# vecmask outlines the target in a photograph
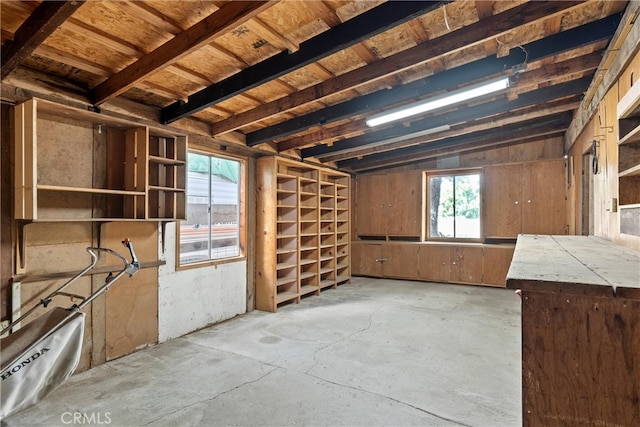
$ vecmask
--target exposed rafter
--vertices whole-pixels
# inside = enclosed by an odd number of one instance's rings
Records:
[[[363,67],[310,87],[288,97],[274,101],[249,112],[239,114],[214,125],[214,134],[220,134],[238,127],[300,106],[358,86],[367,81],[379,79],[396,74],[408,68],[425,63],[448,52],[498,36],[510,30],[513,25],[525,25],[549,15],[573,6],[576,2],[551,2],[545,3],[533,2],[515,7],[500,14],[421,44]],[[264,130],[265,138],[261,138],[259,134],[255,135],[255,142],[249,143],[258,144],[258,139],[269,140],[268,131]],[[324,122],[321,118],[315,124]]]
[[[544,84],[551,79],[556,79],[566,78],[578,73],[591,74],[598,65],[601,58],[600,52],[596,52],[560,62],[555,62],[532,71],[521,74],[518,82],[509,93],[512,97],[521,92],[526,92],[536,88],[539,84]],[[344,139],[344,135],[348,135],[366,126],[363,120],[352,121],[329,128],[321,128],[317,131],[294,137],[278,142],[279,152],[312,144],[317,144],[325,140],[331,141]],[[424,79],[423,87],[434,89],[442,89],[441,84],[453,89],[457,79],[465,81],[465,75],[472,79],[478,73],[485,71],[488,73],[485,77],[489,76],[491,69],[484,64],[491,58],[486,58]],[[399,88],[381,92],[380,99],[384,103],[384,93],[389,93],[388,99],[395,100],[395,91],[403,88]],[[557,52],[550,50],[555,50],[553,40],[549,40],[550,55],[554,57]],[[417,85],[422,82],[416,82],[405,86],[408,90],[412,85]],[[496,70],[500,68],[501,60],[496,60]],[[517,55],[523,53],[519,49],[511,53]],[[350,101],[333,107],[353,103]],[[456,73],[450,76],[447,74],[455,70]],[[353,112],[354,115],[362,112]]]
[[[422,97],[440,90],[453,88],[457,85],[501,72],[525,61],[524,51],[528,52],[528,61],[533,62],[568,50],[609,39],[617,27],[621,15],[619,14],[527,44],[521,49],[513,49],[507,57],[499,58],[493,56],[481,59],[428,77],[424,79],[391,89],[378,91],[295,118],[288,121],[247,134],[247,145],[252,145],[284,137],[318,125],[323,125],[417,97]],[[278,151],[284,151],[305,145],[306,141],[293,139],[278,143]],[[594,68],[594,64],[590,63],[586,69]]]
[[[153,50],[94,88],[93,93],[94,103],[98,105],[121,94],[149,75],[175,62],[207,44],[217,37],[227,32],[250,19],[273,5],[276,1],[263,2],[259,1],[242,1],[240,2],[230,2],[188,29],[180,33],[166,43]]]
[[[177,102],[163,109],[163,122],[169,123],[188,115],[192,114],[231,97],[319,60],[421,15],[439,7],[449,1],[438,1],[434,2],[388,2],[374,8],[348,21],[330,29],[302,43],[298,51],[291,54],[285,51],[247,68],[232,76],[191,95],[187,103]]]
[[[504,127],[499,129],[492,129],[475,134],[455,138],[451,138],[438,142],[397,150],[391,153],[382,153],[369,156],[362,160],[355,159],[338,162],[338,166],[356,172],[360,172],[400,165],[426,159],[505,144],[512,142],[530,139],[534,140],[542,137],[555,135],[560,136],[566,128],[572,117],[571,113],[551,116],[546,119],[537,119]]]
[[[517,99],[511,101],[502,99],[487,102],[463,109],[448,112],[416,121],[407,126],[401,125],[396,125],[379,131],[340,141],[331,146],[318,146],[302,150],[302,158],[311,157],[321,158],[323,156],[357,148],[384,141],[391,142],[416,137],[422,134],[428,134],[432,129],[446,125],[451,125],[490,116],[568,96],[583,92],[588,86],[592,78],[592,74],[579,79],[521,94]]]
[[[464,124],[454,126],[449,129],[426,136],[417,137],[389,143],[384,141],[361,148],[324,157],[321,159],[322,163],[335,162],[355,158],[360,158],[374,154],[391,151],[416,145],[431,143],[449,138],[458,137],[484,131],[493,128],[501,128],[534,119],[539,119],[572,111],[576,109],[580,103],[582,95],[576,95],[542,104],[538,104],[512,112],[468,122]]]
[[[0,74],[0,79],[3,80],[32,54],[60,25],[72,15],[85,2],[75,1],[44,1],[38,5],[25,22],[19,27],[15,33],[13,41],[2,47],[2,64]]]

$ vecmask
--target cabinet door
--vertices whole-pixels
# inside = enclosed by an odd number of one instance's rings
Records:
[[[382,245],[379,243],[369,243],[353,242],[351,246],[351,274],[367,276],[382,277],[382,263],[380,260],[383,258],[382,253]]]
[[[373,175],[362,175],[357,177],[356,202],[356,230],[358,235],[381,236],[386,235],[386,208],[387,200],[386,175],[375,174]]]
[[[551,160],[528,163],[523,166],[522,229],[522,233],[533,234],[566,234],[566,207],[565,192],[566,188],[565,179],[565,159],[555,159]]]
[[[483,251],[482,247],[475,247],[455,246],[451,248],[451,275],[450,282],[477,284],[482,283],[483,269]]]
[[[387,174],[387,191],[388,199],[386,219],[387,221],[386,227],[387,235],[392,236],[408,236],[420,238],[422,235],[423,213],[422,204],[422,171],[409,171],[407,172]]]
[[[511,245],[500,246],[500,244],[492,247],[486,246],[483,248],[484,254],[483,262],[484,266],[483,277],[483,283],[488,285],[504,287],[506,286],[506,278],[511,262],[515,247]]]
[[[506,165],[490,166],[483,169],[482,203],[483,233],[485,237],[494,237],[515,238],[521,231],[522,177],[522,167],[519,163]]]
[[[438,244],[434,245],[420,245],[419,254],[419,278],[425,280],[437,282],[449,282],[451,273],[450,259],[451,247],[448,245],[443,245]]]
[[[384,277],[390,277],[410,279],[419,279],[418,266],[419,266],[418,253],[419,246],[414,244],[404,244],[400,243],[394,244],[388,243],[383,245],[383,259],[385,260],[383,264],[383,273]]]

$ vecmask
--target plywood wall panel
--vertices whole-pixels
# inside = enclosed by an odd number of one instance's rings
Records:
[[[125,276],[115,283],[105,295],[105,324],[106,360],[110,360],[156,343],[158,339],[158,268],[143,268],[133,277]],[[122,239],[128,237],[133,243],[135,252],[140,262],[154,262],[158,260],[158,222],[132,222],[130,223],[109,223],[104,225],[102,231],[102,246],[115,250],[122,255],[129,259],[128,251],[121,243]],[[117,260],[111,260],[109,265],[119,265]]]

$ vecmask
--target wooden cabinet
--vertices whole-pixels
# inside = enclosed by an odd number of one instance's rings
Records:
[[[103,221],[126,220],[173,220],[186,218],[186,200],[185,196],[187,141],[186,136],[172,133],[163,128],[153,128],[122,120],[37,99],[33,99],[15,106],[15,219],[29,221]]]
[[[418,279],[418,258],[419,246],[411,243],[373,242],[365,242],[359,241],[352,244],[353,261],[352,264],[352,271],[354,275],[360,275],[378,277],[400,278],[405,279]]]
[[[487,238],[515,238],[520,233],[543,234],[566,234],[565,167],[565,159],[555,159],[524,163],[488,166],[483,169],[482,203],[483,235]]]
[[[349,189],[350,177],[346,174],[276,157],[270,156],[257,159],[257,217],[256,252],[256,309],[274,312],[280,304],[288,302],[299,302],[302,296],[319,293],[322,289],[333,287],[350,280],[350,224]]]
[[[483,249],[481,245],[461,245],[436,244],[420,246],[419,261],[420,268],[419,277],[424,280],[448,283],[458,283],[479,284],[483,284]]]
[[[421,171],[397,172],[399,173],[361,175],[357,177],[356,200],[356,231],[358,235],[369,236],[412,237],[418,240],[422,235],[423,214],[422,205],[422,185],[423,175]]]
[[[355,275],[379,277],[383,277],[383,255],[382,251],[383,245],[380,243],[371,243],[358,241],[356,242],[352,242],[352,274]]]
[[[640,236],[640,85],[636,82],[620,100],[617,107],[619,136],[618,149],[618,173],[619,193],[620,233]]]
[[[498,245],[467,243],[399,242],[353,241],[352,246],[352,275],[419,280],[444,283],[456,283],[504,287],[507,273],[515,245],[508,244]]]
[[[361,175],[356,178],[356,203],[355,207],[356,231],[358,235],[369,236],[385,236],[386,234],[386,175],[376,174],[370,175]]]

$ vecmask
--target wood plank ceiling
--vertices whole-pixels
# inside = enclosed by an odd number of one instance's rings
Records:
[[[420,1],[337,0],[223,1],[4,1],[0,2],[3,100],[8,92],[30,86],[25,82],[35,76],[74,90],[96,111],[123,100],[155,109],[161,122],[185,129],[194,122],[217,139],[358,172],[409,164],[423,159],[515,141],[563,135],[588,88],[629,3],[625,1]],[[500,76],[510,76],[510,87],[492,95],[371,129],[365,122],[369,115]]]

